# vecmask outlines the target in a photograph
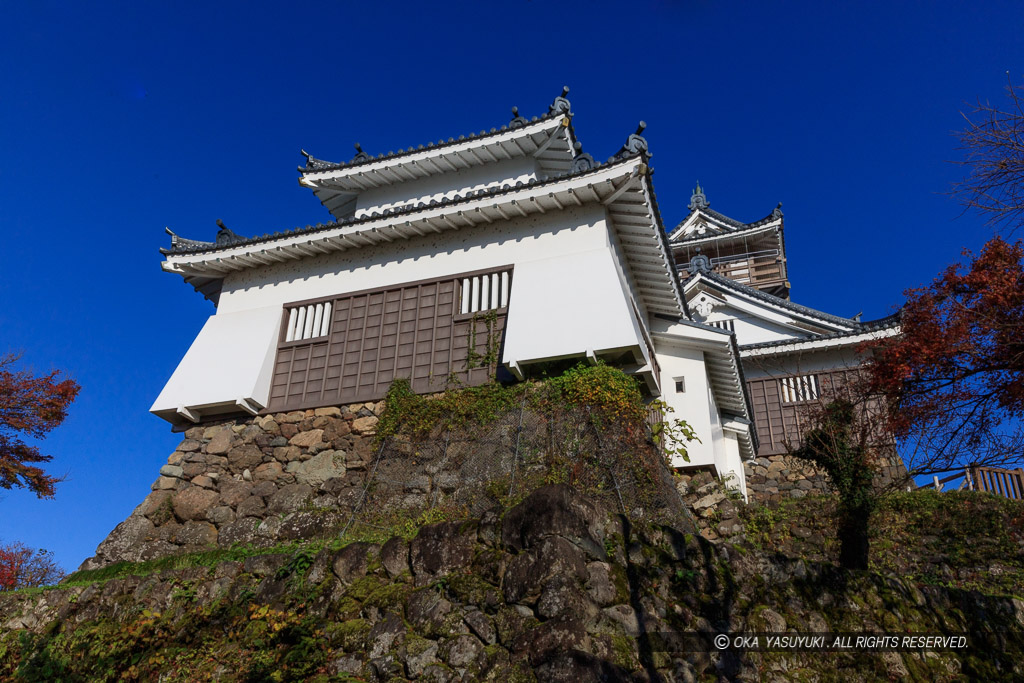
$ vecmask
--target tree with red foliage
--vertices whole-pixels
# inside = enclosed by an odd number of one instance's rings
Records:
[[[56,584],[64,577],[65,573],[55,562],[50,551],[40,549],[34,551],[20,543],[16,542],[5,546],[0,546],[0,592],[15,590],[35,586]]]
[[[27,488],[42,498],[53,498],[58,478],[46,474],[37,464],[52,461],[52,456],[42,454],[37,447],[28,445],[21,439],[21,435],[39,439],[61,424],[66,416],[67,410],[81,388],[74,380],[61,377],[59,370],[38,377],[25,370],[15,371],[11,369],[18,359],[16,354],[0,355],[0,488],[9,489],[16,487]]]
[[[873,357],[868,364],[868,390],[888,398],[888,424],[901,443],[910,475],[936,474],[957,469],[971,463],[988,466],[1004,466],[1024,457],[1024,248],[1020,241],[1010,244],[997,236],[985,244],[979,255],[964,254],[971,257],[969,264],[949,266],[930,286],[909,290],[902,314],[902,335],[866,344]]]

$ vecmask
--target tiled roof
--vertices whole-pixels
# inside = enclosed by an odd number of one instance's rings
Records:
[[[794,303],[740,283],[710,271],[700,271],[697,273],[693,273],[684,281],[684,285],[699,275],[708,280],[745,295],[805,316],[816,318],[840,325],[857,327],[863,324],[849,318],[843,318]]]
[[[396,158],[422,151],[439,148],[484,138],[518,128],[534,122],[567,115],[571,117],[570,104],[565,97],[569,89],[565,86],[561,96],[555,98],[547,113],[541,116],[535,116],[529,120],[519,115],[518,108],[513,107],[513,118],[507,125],[453,138],[398,150],[375,156],[365,153],[357,142],[356,146],[357,154],[348,162],[334,162],[318,159],[303,151],[307,161],[305,167],[297,167],[300,173],[313,173],[352,167],[377,161]]]
[[[638,156],[649,158],[645,144],[642,148],[638,147],[636,151],[625,148],[604,163],[595,162],[582,164],[583,170],[572,171],[529,182],[520,181],[496,187],[470,191],[448,198],[424,201],[373,212],[367,215],[311,225],[253,237],[219,234],[215,243],[181,238],[167,230],[173,236],[171,249],[161,249],[161,253],[169,255],[194,254],[271,241],[275,239],[302,234],[306,234],[373,221],[383,218],[410,214],[424,209],[448,206],[487,196],[496,196],[523,189],[531,189],[567,179],[586,175]],[[668,250],[667,239],[665,245]]]
[[[858,328],[848,331],[842,331],[803,338],[797,338],[745,344],[738,347],[741,351],[766,348],[811,342],[815,342],[856,336],[875,331],[898,328],[900,324],[900,311],[885,317],[871,321],[856,323]]]
[[[779,216],[774,212],[756,221],[749,223],[743,223],[737,220],[731,218],[709,208],[700,208],[692,211],[681,221],[673,228],[672,233],[677,231],[692,217],[694,213],[701,213],[721,222],[740,230],[745,230],[757,228],[777,220]],[[673,243],[680,243],[696,239],[705,239],[707,236],[696,236],[692,237],[685,237],[677,240]],[[719,237],[729,236],[729,232],[723,235],[715,235]]]

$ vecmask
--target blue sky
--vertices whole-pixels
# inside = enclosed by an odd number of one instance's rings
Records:
[[[158,248],[169,244],[164,225],[189,238],[212,239],[218,217],[239,234],[255,234],[329,220],[326,210],[296,182],[301,147],[324,159],[348,160],[355,141],[374,154],[503,125],[515,104],[528,116],[541,113],[566,84],[583,148],[602,160],[615,152],[641,119],[646,120],[659,203],[669,228],[682,218],[695,180],[702,182],[714,208],[741,221],[761,218],[783,201],[793,300],[840,315],[882,317],[900,302],[902,290],[928,281],[964,247],[978,249],[990,231],[944,194],[959,174],[955,136],[966,103],[979,98],[1001,101],[1008,70],[1018,84],[1024,77],[1024,6],[1017,2],[634,2],[370,3],[308,2],[289,10],[281,3],[69,3],[0,1],[0,309],[0,351],[20,350],[34,370],[65,369],[84,387],[65,424],[43,443],[54,473],[68,475],[54,500],[42,501],[23,491],[0,492],[0,539],[51,549],[66,568],[74,569],[141,500],[179,438],[147,410],[213,307],[174,276],[160,272]]]

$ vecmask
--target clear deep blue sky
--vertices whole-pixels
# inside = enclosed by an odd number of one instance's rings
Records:
[[[900,301],[903,289],[928,281],[964,247],[977,248],[990,232],[944,194],[959,172],[955,137],[966,101],[1002,98],[1008,70],[1019,84],[1024,76],[1024,6],[1019,2],[629,2],[372,3],[308,2],[286,11],[281,3],[65,3],[0,1],[0,351],[19,350],[37,371],[64,368],[84,387],[65,424],[42,444],[55,457],[49,471],[68,475],[53,501],[19,491],[0,492],[0,539],[49,549],[71,570],[142,500],[179,437],[147,410],[213,308],[175,275],[161,273],[159,247],[168,245],[164,225],[187,237],[211,239],[219,217],[240,234],[255,234],[329,220],[326,210],[296,182],[301,147],[326,160],[348,160],[357,141],[373,154],[503,125],[513,104],[528,116],[541,113],[567,83],[583,148],[603,160],[616,151],[641,118],[646,120],[660,205],[668,228],[683,217],[695,179],[704,184],[713,208],[742,221],[761,218],[783,201],[793,300],[840,315],[884,316]]]

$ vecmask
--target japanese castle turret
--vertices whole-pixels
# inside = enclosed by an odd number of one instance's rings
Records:
[[[810,379],[793,370],[793,350],[812,344],[826,364],[849,360],[853,341],[877,329],[854,320],[832,316],[790,303],[780,208],[755,223],[740,223],[712,210],[700,185],[691,196],[688,215],[668,236],[655,200],[643,123],[601,164],[577,140],[567,87],[540,116],[527,119],[514,108],[512,120],[502,127],[375,156],[358,146],[349,162],[324,161],[305,152],[299,178],[331,216],[324,223],[248,237],[220,222],[214,241],[189,240],[172,233],[162,268],[183,278],[216,307],[150,410],[178,427],[236,415],[289,411],[379,400],[395,378],[407,378],[415,392],[440,392],[453,375],[466,384],[521,380],[550,361],[606,361],[636,376],[652,398],[660,398],[691,424],[700,440],[688,444],[690,459],[673,465],[710,470],[746,494],[745,462],[780,451],[784,437],[771,410],[788,395],[808,400]],[[775,400],[765,397],[776,371],[746,362],[755,357],[781,362],[782,372],[796,378],[773,384]]]

